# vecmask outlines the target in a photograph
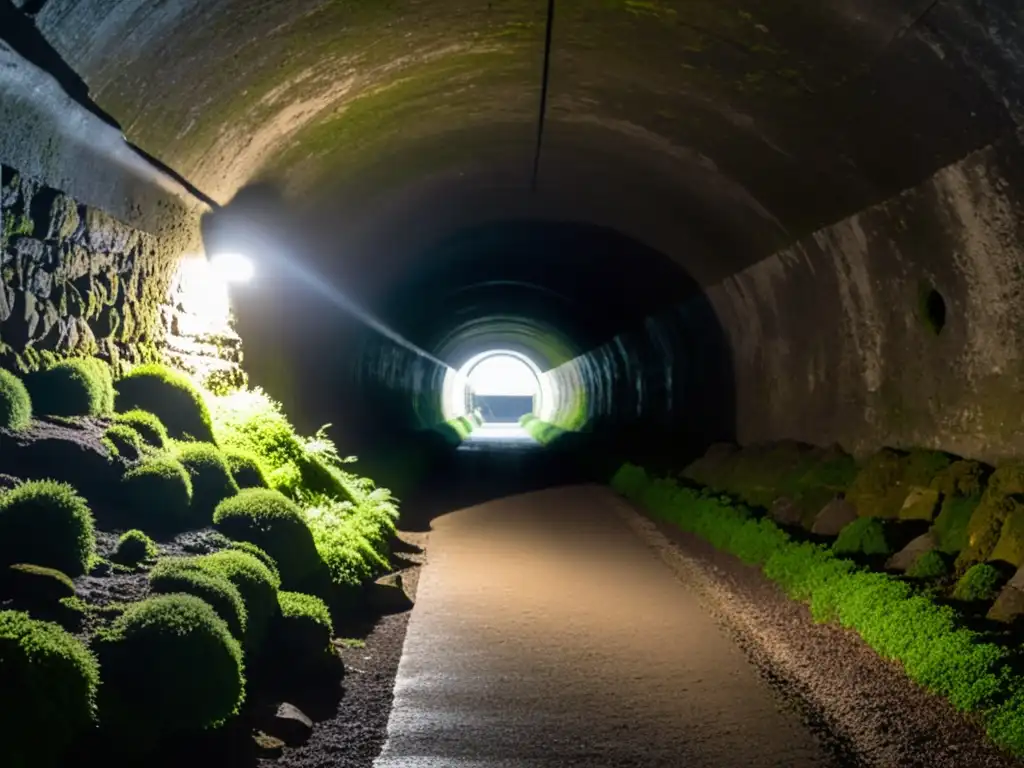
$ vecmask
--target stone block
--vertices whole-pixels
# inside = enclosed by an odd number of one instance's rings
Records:
[[[889,570],[904,572],[910,568],[921,556],[937,548],[937,542],[933,535],[929,532],[915,538],[901,550],[890,557],[885,566]]]
[[[900,519],[909,520],[922,520],[930,522],[934,519],[940,508],[941,496],[940,491],[925,487],[915,486],[910,489],[899,514]]]
[[[854,505],[844,499],[837,498],[828,502],[815,519],[811,532],[817,535],[836,537],[844,527],[858,518],[857,511]]]

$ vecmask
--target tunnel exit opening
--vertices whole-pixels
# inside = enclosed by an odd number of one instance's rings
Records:
[[[540,382],[537,373],[520,357],[512,354],[499,352],[480,360],[466,375],[470,411],[478,413],[484,422],[501,424],[518,423],[521,417],[535,412],[540,394]]]

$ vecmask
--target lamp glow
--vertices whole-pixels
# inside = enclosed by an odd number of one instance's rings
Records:
[[[245,283],[252,279],[255,271],[252,260],[245,255],[237,252],[218,252],[211,257],[210,262],[213,269],[226,283]]]

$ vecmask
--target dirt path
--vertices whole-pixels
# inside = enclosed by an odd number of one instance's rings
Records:
[[[684,584],[622,520],[618,499],[606,488],[583,486],[561,488],[499,500],[446,515],[433,521],[429,563],[423,571],[397,677],[387,745],[375,764],[378,768],[584,766],[783,766],[795,768],[838,764],[794,709],[767,684],[739,647],[703,607],[696,591]]]

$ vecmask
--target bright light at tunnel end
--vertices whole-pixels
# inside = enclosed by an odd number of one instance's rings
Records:
[[[225,251],[214,253],[210,258],[210,263],[213,270],[221,279],[228,283],[245,283],[250,281],[254,275],[255,269],[253,262],[248,256],[238,252]]]

